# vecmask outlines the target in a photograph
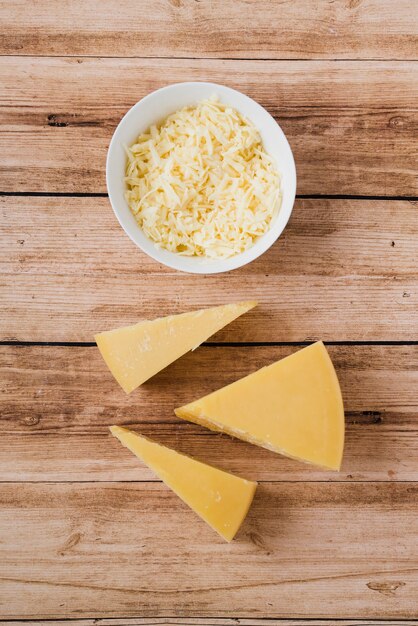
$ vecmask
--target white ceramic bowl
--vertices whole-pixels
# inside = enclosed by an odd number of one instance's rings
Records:
[[[152,258],[167,266],[184,272],[206,274],[224,272],[238,268],[257,258],[275,242],[284,229],[290,217],[294,202],[296,190],[296,173],[293,155],[287,139],[280,127],[269,113],[260,105],[252,99],[236,90],[218,84],[202,82],[187,82],[170,85],[153,92],[141,100],[128,111],[119,124],[114,133],[108,151],[106,169],[107,187],[111,204],[119,222],[132,241]],[[282,178],[282,202],[280,210],[269,230],[247,251],[227,259],[213,260],[200,257],[185,257],[156,247],[152,241],[144,234],[131,213],[124,196],[125,190],[124,180],[126,161],[126,154],[123,146],[132,144],[138,135],[146,131],[150,125],[161,122],[170,114],[184,107],[208,98],[216,94],[221,101],[233,107],[254,123],[260,132],[265,150],[275,159]]]

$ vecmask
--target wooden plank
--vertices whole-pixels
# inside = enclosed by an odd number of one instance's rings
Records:
[[[417,483],[313,484],[261,484],[248,517],[234,543],[226,544],[172,493],[159,483],[87,483],[82,484],[21,484],[3,484],[0,488],[0,614],[2,618],[103,617],[132,616],[243,617],[332,618],[337,614],[343,618],[415,618],[418,592],[416,513]]]
[[[326,472],[177,419],[172,409],[212,391],[295,351],[298,347],[203,347],[179,360],[129,396],[125,395],[112,378],[96,348],[2,346],[0,350],[0,375],[4,383],[0,407],[0,475],[2,481],[155,480],[155,476],[110,436],[107,427],[113,423],[129,426],[167,445],[223,468],[256,480],[269,481],[394,481],[417,480],[418,434],[418,346],[330,346],[329,351],[337,369],[345,403],[347,430],[344,460],[341,473]]]
[[[105,156],[112,132],[127,109],[147,93],[168,83],[191,80],[214,81],[238,88],[256,99],[272,113],[288,136],[296,158],[299,194],[340,194],[386,196],[417,196],[415,131],[417,119],[418,83],[418,63],[410,62],[249,61],[224,60],[4,57],[0,70],[2,86],[0,137],[3,159],[0,175],[0,191],[84,192],[105,192]]]
[[[314,3],[303,0],[287,0],[279,2],[259,1],[255,5],[244,0],[232,2],[213,0],[209,2],[197,2],[189,0],[160,0],[155,2],[123,0],[115,4],[114,0],[96,0],[69,4],[64,0],[47,0],[29,5],[23,0],[7,0],[1,3],[0,15],[4,30],[0,48],[2,54],[122,56],[204,57],[239,58],[354,58],[403,59],[416,58],[418,39],[418,22],[409,0],[397,0],[395,11],[391,0],[370,0],[366,2],[338,0],[331,2]]]
[[[75,618],[57,619],[31,619],[31,625],[42,626],[66,626],[71,623],[75,626],[190,626],[418,626],[418,621],[409,619],[405,620],[400,619],[388,620],[375,620],[365,619],[347,620],[338,618],[322,620],[310,619],[282,619],[266,618],[256,619],[234,618],[175,618],[170,617],[158,618],[124,618]],[[6,620],[0,620],[1,626],[27,626],[27,620],[22,621],[13,619],[12,621]]]
[[[329,340],[417,340],[418,317],[417,258],[417,202],[346,200],[297,200],[290,222],[279,241],[257,261],[228,275],[196,276],[177,273],[161,266],[139,251],[128,239],[118,224],[106,198],[51,198],[1,197],[2,234],[0,253],[0,299],[3,305],[2,340],[38,341],[92,341],[95,332],[167,314],[234,301],[257,298],[260,305],[212,339],[218,341],[301,341],[318,338]]]

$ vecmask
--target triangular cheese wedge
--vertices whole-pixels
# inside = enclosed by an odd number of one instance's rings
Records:
[[[323,343],[318,342],[198,400],[175,410],[177,416],[215,430],[221,431],[233,436],[293,458],[337,471],[341,465],[344,442],[344,411],[339,383],[331,360]]]
[[[95,336],[95,340],[104,359],[113,375],[125,392],[129,393],[174,361],[189,351],[194,349],[215,333],[241,315],[256,306],[257,302],[242,302],[170,316],[149,321],[144,321],[134,325],[100,333]]]
[[[109,428],[115,437],[141,460],[196,513],[227,541],[231,541],[245,518],[251,504],[257,484],[211,466],[161,445],[122,427],[114,426]]]

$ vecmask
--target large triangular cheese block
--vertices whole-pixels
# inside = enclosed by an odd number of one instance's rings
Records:
[[[257,302],[242,302],[160,318],[150,321],[144,321],[134,325],[100,333],[95,336],[95,340],[104,359],[113,375],[125,392],[129,393],[174,361],[189,351],[194,349],[215,333],[241,315],[256,306]]]
[[[198,400],[175,410],[177,416],[215,430],[224,432],[241,439],[296,459],[337,471],[341,465],[344,442],[344,411],[339,383],[331,360],[323,343],[317,342],[283,359]]]
[[[122,427],[113,426],[109,429],[115,437],[141,460],[196,513],[227,541],[231,541],[245,518],[251,504],[257,484],[211,466],[161,445]]]

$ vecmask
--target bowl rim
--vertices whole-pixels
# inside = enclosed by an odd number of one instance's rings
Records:
[[[150,92],[129,108],[116,126],[109,144],[106,160],[106,183],[109,200],[115,215],[120,225],[131,240],[144,253],[156,261],[172,269],[191,274],[214,274],[227,272],[244,266],[255,260],[270,248],[278,239],[287,225],[293,210],[296,195],[297,177],[295,161],[291,147],[285,133],[269,111],[248,95],[236,89],[221,84],[208,81],[186,81],[169,84]],[[157,248],[149,238],[152,245],[151,249],[146,249],[128,228],[115,196],[116,192],[113,188],[110,179],[110,170],[119,138],[122,129],[144,104],[144,103],[169,91],[189,87],[195,87],[213,88],[214,92],[218,90],[237,95],[250,103],[263,116],[271,123],[279,134],[282,142],[287,146],[291,179],[286,185],[290,194],[284,221],[279,225],[278,221],[274,222],[269,230],[263,235],[247,250],[241,253],[225,259],[209,259],[202,257],[187,257],[162,249]],[[189,268],[180,267],[185,260],[197,259]],[[283,209],[282,205],[278,214],[282,214]],[[137,226],[139,232],[143,232],[138,224]],[[198,102],[198,97],[191,104]],[[223,94],[219,94],[221,101]]]

